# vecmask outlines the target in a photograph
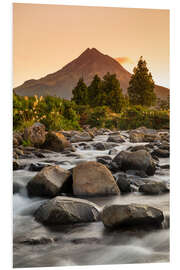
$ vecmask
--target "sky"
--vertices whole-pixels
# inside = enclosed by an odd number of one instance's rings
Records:
[[[38,79],[50,73],[55,72],[79,56],[82,52],[88,48],[96,48],[101,52],[118,60],[130,73],[137,64],[139,57],[143,56],[156,84],[167,87],[169,87],[169,10],[142,9],[126,8],[94,7],[33,4],[25,4],[15,3],[13,6],[13,87],[18,86],[28,79]]]

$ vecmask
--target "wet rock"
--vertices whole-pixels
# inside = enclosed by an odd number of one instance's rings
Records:
[[[50,164],[38,163],[31,163],[28,170],[31,171],[40,171],[45,167],[50,166]]]
[[[40,152],[36,152],[38,151],[34,152],[35,156],[39,158],[45,158],[46,156]]]
[[[158,166],[162,169],[170,169],[170,164],[162,164],[164,165],[160,165]]]
[[[19,170],[24,169],[25,165],[24,164],[20,164],[17,160],[13,160],[13,170]]]
[[[147,127],[140,127],[134,130],[131,130],[129,134],[130,141],[133,142],[137,143],[138,142],[152,142],[159,141],[161,138],[156,130],[145,128]]]
[[[118,152],[118,150],[116,149],[111,149],[108,154],[111,155],[116,155]]]
[[[65,150],[66,149],[72,150],[72,146],[70,142],[66,139],[64,135],[59,132],[49,131],[46,136],[46,140],[43,146],[45,148],[51,150],[55,152],[61,152]]]
[[[155,149],[151,154],[152,156],[155,155],[158,157],[163,158],[167,158],[171,155],[170,154],[168,150],[159,149]]]
[[[112,161],[111,165],[114,169],[123,171],[132,170],[144,171],[147,175],[154,175],[156,169],[151,156],[147,151],[143,150],[139,150],[135,152],[132,152],[122,151],[117,155],[116,155]]]
[[[42,145],[45,141],[46,136],[45,127],[43,124],[36,122],[38,123],[34,123],[31,127],[25,128],[24,133],[24,138],[26,141],[30,141],[33,145],[37,146]]]
[[[113,159],[109,156],[98,156],[100,157],[96,157],[97,162],[99,162],[103,164],[109,164],[112,160]]]
[[[92,161],[88,161],[90,162],[83,162],[79,164],[74,168],[73,169],[73,191],[75,195],[86,196],[107,195],[116,195],[120,193],[119,189],[115,181],[113,176],[107,167],[100,163]]]
[[[126,173],[132,175],[138,176],[142,178],[147,178],[148,176],[145,171],[141,170],[127,170]]]
[[[92,141],[92,137],[88,132],[84,132],[80,133],[81,132],[74,134],[71,138],[70,140],[72,144],[73,143],[88,141]]]
[[[158,182],[152,181],[151,182],[144,184],[139,187],[139,192],[140,192],[147,195],[158,195],[160,194],[169,192],[169,190],[166,184],[167,183],[162,182]]]
[[[107,142],[110,142],[121,143],[125,142],[125,140],[122,135],[118,134],[117,135],[115,134],[116,135],[111,134],[110,135],[107,140]]]
[[[57,196],[53,199],[49,200],[43,204],[36,210],[35,214],[35,218],[37,221],[47,225],[61,225],[77,223],[86,222],[91,222],[98,221],[99,219],[99,213],[98,208],[95,204],[90,202],[86,200],[74,198]]]
[[[22,134],[19,132],[13,132],[13,147],[17,147],[22,144],[23,140]]]
[[[136,145],[138,146],[130,147],[126,150],[133,152],[140,150],[144,150],[148,151],[145,145]]]
[[[94,146],[96,150],[102,150],[102,151],[106,150],[106,147],[104,143],[100,142],[99,142],[94,145],[92,146]]]
[[[58,166],[47,166],[49,167],[45,167],[30,180],[27,185],[28,194],[31,198],[32,196],[49,197],[54,197],[62,192],[64,193],[64,187],[65,183],[70,177],[71,173],[68,171]]]
[[[128,227],[144,227],[153,226],[157,227],[160,226],[164,219],[164,216],[162,211],[153,207],[146,205],[131,204],[127,205],[115,205],[105,206],[101,214],[101,218],[103,223],[105,227],[109,228]]]
[[[131,192],[131,182],[130,182],[125,174],[119,174],[117,178],[117,181],[116,182],[122,194],[123,193],[127,193]]]
[[[42,236],[35,236],[33,237],[28,237],[20,240],[19,243],[29,245],[41,245],[53,243],[58,240],[58,239],[54,237]]]

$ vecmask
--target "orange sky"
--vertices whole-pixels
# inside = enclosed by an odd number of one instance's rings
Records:
[[[103,53],[115,58],[120,58],[121,64],[131,73],[133,68],[136,64],[141,54],[145,59],[156,83],[163,86],[169,87],[169,10],[139,9],[115,8],[66,6],[58,5],[22,4],[13,4],[13,76],[14,80],[13,85],[15,87],[32,78],[37,79],[58,70],[78,56],[88,47],[94,47]]]

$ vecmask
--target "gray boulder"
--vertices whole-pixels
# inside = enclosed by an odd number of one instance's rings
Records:
[[[47,166],[49,167],[45,167],[30,180],[27,185],[28,194],[31,198],[32,196],[49,197],[54,197],[62,192],[63,193],[64,193],[68,192],[67,188],[69,184],[69,191],[73,190],[72,189],[72,183],[71,174],[69,171],[59,167],[60,166]]]
[[[158,195],[160,194],[169,192],[169,188],[167,187],[166,183],[162,182],[158,182],[152,181],[148,183],[146,183],[144,184],[139,187],[139,192],[140,192],[147,195]]]
[[[150,226],[160,226],[163,220],[164,220],[164,216],[162,211],[153,207],[146,205],[134,204],[130,204],[128,205],[115,205],[105,206],[101,214],[101,218],[103,223],[105,227],[109,228],[128,227],[138,227],[138,226],[146,228]]]
[[[120,193],[119,189],[117,185],[113,176],[107,167],[100,163],[92,161],[88,161],[90,162],[83,162],[79,164],[74,168],[73,169],[73,193],[76,195],[84,196],[111,195],[116,195]]]
[[[136,170],[143,171],[148,175],[154,175],[155,171],[155,165],[151,156],[146,150],[137,150],[139,151],[132,152],[122,151],[117,155],[116,155],[112,161],[112,165],[114,166],[116,170],[126,171],[131,170]]]
[[[43,146],[44,148],[57,152],[61,152],[68,149],[68,150],[72,150],[74,151],[71,144],[65,137],[61,132],[57,132],[52,131],[48,132],[46,136],[46,140]]]
[[[80,132],[82,133],[78,132],[78,133],[76,132],[71,138],[71,140],[70,138],[71,143],[84,142],[88,141],[92,141],[93,137],[94,136],[92,136],[87,132]]]
[[[36,211],[34,215],[36,220],[44,224],[51,225],[60,225],[77,223],[86,222],[91,222],[98,221],[99,217],[99,212],[98,208],[95,204],[90,202],[86,200],[74,198],[58,196],[50,200],[49,200],[40,206]]]
[[[107,140],[107,142],[110,142],[121,143],[125,142],[125,139],[123,138],[124,137],[119,134],[113,134],[115,135],[111,134],[110,135]]]
[[[42,145],[45,141],[46,136],[45,127],[44,125],[38,122],[34,123],[31,127],[25,128],[24,133],[24,138],[26,141],[30,141],[33,145],[37,146]]]

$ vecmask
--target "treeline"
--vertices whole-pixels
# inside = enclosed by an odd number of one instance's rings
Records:
[[[112,129],[129,129],[138,127],[142,125],[151,128],[169,128],[169,100],[165,101],[157,101],[154,91],[155,85],[151,74],[147,68],[145,59],[144,61],[141,56],[137,66],[134,70],[129,84],[127,97],[123,95],[119,80],[117,79],[115,74],[107,73],[102,79],[96,74],[88,87],[82,78],[80,78],[76,86],[72,91],[72,97],[71,101],[62,99],[58,97],[49,96],[43,97],[25,97],[19,96],[13,93],[13,126],[15,130],[21,130],[37,121],[42,123],[46,126],[47,130],[73,130],[71,129],[80,130],[85,125],[89,125],[92,127],[106,127]],[[153,107],[155,104],[159,106],[159,109]]]

